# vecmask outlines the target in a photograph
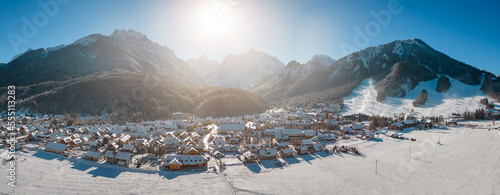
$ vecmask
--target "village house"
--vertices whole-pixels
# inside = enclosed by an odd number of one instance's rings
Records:
[[[187,167],[206,167],[207,161],[207,159],[201,155],[166,155],[163,161],[163,168],[166,169],[176,170]],[[169,165],[173,164],[173,166]]]
[[[304,137],[307,139],[315,137],[317,135],[317,131],[313,130],[305,130],[304,133]]]
[[[263,160],[272,159],[276,158],[278,153],[277,154],[277,150],[273,148],[269,148],[267,149],[261,149],[259,152],[259,159]]]
[[[342,131],[349,134],[353,134],[354,132],[354,131],[350,126],[344,125],[341,129]]]
[[[398,121],[399,122],[395,122],[395,123],[390,125],[389,128],[389,129],[394,130],[402,130],[405,126],[403,123]]]
[[[71,146],[81,146],[82,144],[82,140],[79,138],[75,138],[77,139],[72,139],[70,143]]]
[[[95,161],[99,161],[102,157],[102,154],[100,152],[94,151],[88,151],[82,154],[82,158],[89,160]]]
[[[114,151],[108,150],[107,150],[103,156],[107,162],[111,164],[115,164],[115,155]]]
[[[213,148],[216,150],[222,152],[237,152],[239,149],[239,145],[226,145],[222,146],[217,146]]]
[[[130,144],[124,144],[122,148],[122,151],[127,152],[133,152],[135,148],[135,146]]]
[[[69,145],[72,140],[72,138],[70,137],[65,137],[61,139],[60,142],[62,144],[64,144]]]
[[[308,154],[309,148],[308,146],[301,146],[299,149],[299,153],[300,155],[304,155]]]
[[[45,145],[45,150],[50,152],[59,153],[63,153],[68,149],[68,145],[59,143],[49,142]]]
[[[311,139],[303,139],[302,142],[302,146],[312,146],[313,144],[313,140]]]
[[[110,143],[108,143],[108,145],[107,150],[118,151],[119,147],[119,145],[114,142]]]
[[[288,147],[289,143],[287,142],[281,142],[277,144],[277,147],[283,149],[289,148]]]
[[[275,129],[265,129],[263,133],[265,137],[266,136],[269,137],[274,138],[275,133]]]
[[[200,153],[198,150],[193,147],[191,148],[190,148],[186,150],[185,155],[199,155]]]
[[[315,152],[319,152],[324,150],[325,146],[324,148],[324,144],[316,143],[318,144],[313,144],[312,150]]]
[[[220,133],[227,133],[231,131],[234,132],[241,132],[245,131],[245,125],[243,124],[223,124],[219,126],[218,131]]]
[[[297,139],[304,139],[305,137],[302,130],[300,129],[276,129],[275,132],[275,137],[276,141],[287,141]]]
[[[259,149],[259,146],[257,145],[247,145],[246,149],[250,151],[255,152]]]
[[[293,157],[296,152],[293,148],[286,148],[288,149],[283,149],[280,151],[280,155],[283,157],[284,157],[288,158]]]
[[[132,154],[128,152],[117,152],[114,157],[115,159],[116,164],[122,166],[127,166],[131,161]]]
[[[258,162],[258,158],[257,157],[253,152],[249,151],[248,151],[244,153],[243,156],[243,163],[254,163]]]

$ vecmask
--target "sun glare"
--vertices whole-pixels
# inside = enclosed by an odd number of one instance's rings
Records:
[[[201,15],[201,24],[204,31],[212,35],[222,35],[228,32],[228,31],[230,27],[231,21],[230,17],[226,14],[227,15],[218,15],[214,10],[208,9]]]

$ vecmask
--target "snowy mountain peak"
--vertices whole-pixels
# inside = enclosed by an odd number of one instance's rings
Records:
[[[87,46],[99,40],[104,36],[100,34],[93,34],[84,37],[80,39],[79,39],[72,44],[76,45]]]
[[[115,29],[114,31],[108,38],[118,45],[125,48],[130,49],[134,48],[137,49],[141,48],[142,49],[159,49],[161,46],[148,39],[145,35],[139,32],[135,31],[131,29],[127,30],[123,30]]]
[[[314,55],[311,60],[310,60],[304,64],[305,68],[309,71],[307,72],[313,72],[318,70],[322,70],[328,67],[334,63],[336,61],[327,55],[323,55],[319,54],[315,55]]]
[[[314,61],[319,62],[322,66],[326,68],[328,67],[336,61],[330,57],[331,56],[321,54],[317,54],[313,56],[311,60],[309,60],[306,64]]]
[[[127,30],[115,29],[113,33],[108,37],[115,42],[125,41],[127,39],[143,40],[147,40],[148,39],[145,35],[141,33],[131,29]]]

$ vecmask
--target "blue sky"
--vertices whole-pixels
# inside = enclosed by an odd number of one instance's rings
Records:
[[[411,38],[420,38],[434,48],[456,59],[500,75],[500,65],[498,61],[500,52],[500,11],[500,2],[492,0],[476,2],[455,1],[401,0],[362,1],[356,0],[295,1],[291,0],[215,0],[142,1],[120,0],[105,1],[91,0],[41,0],[37,1],[19,0],[0,0],[0,25],[0,62],[8,62],[16,54],[30,48],[42,48],[71,43],[84,36],[95,33],[109,35],[116,29],[133,29],[143,33],[152,40],[169,47],[182,59],[195,58],[206,53],[210,58],[221,61],[227,54],[245,52],[253,48],[277,57],[286,64],[293,59],[303,63],[316,54],[326,54],[335,59],[340,58],[352,51],[393,41]],[[376,13],[390,13],[390,20],[382,16],[382,24],[372,15],[372,11]],[[355,28],[368,35],[358,45],[355,38],[359,36]],[[47,10],[39,3],[49,5]]]

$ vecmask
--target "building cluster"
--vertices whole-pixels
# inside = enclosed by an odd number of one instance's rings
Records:
[[[208,161],[212,158],[217,159],[227,153],[238,153],[241,160],[246,163],[258,162],[264,160],[279,158],[286,158],[313,153],[325,150],[326,144],[333,143],[341,139],[361,139],[370,140],[376,136],[376,127],[398,130],[409,127],[420,128],[428,128],[437,122],[435,118],[419,119],[410,116],[386,118],[372,117],[362,114],[356,114],[341,116],[339,105],[329,106],[323,105],[318,108],[310,109],[295,108],[291,109],[274,109],[262,114],[233,117],[213,117],[200,118],[195,115],[177,112],[168,120],[118,124],[85,124],[85,118],[80,119],[81,125],[76,124],[66,125],[56,116],[42,115],[18,116],[17,127],[9,130],[6,125],[0,123],[0,142],[7,146],[7,139],[14,136],[18,142],[16,148],[21,149],[31,143],[37,144],[40,149],[74,158],[82,158],[100,163],[106,163],[135,168],[140,168],[144,165],[155,166],[172,170],[176,170],[188,167],[207,167]]]

